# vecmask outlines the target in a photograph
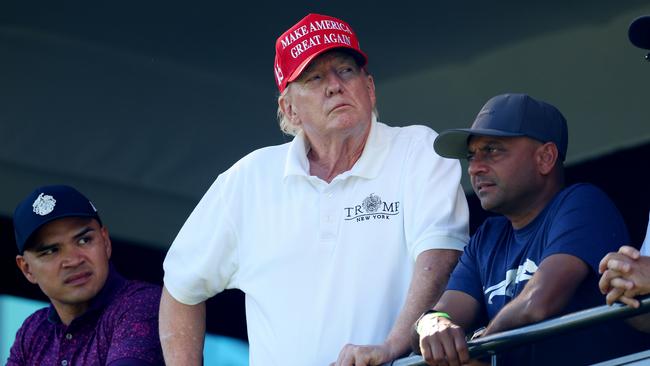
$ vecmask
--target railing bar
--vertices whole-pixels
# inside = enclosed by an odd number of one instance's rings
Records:
[[[486,355],[493,355],[500,351],[522,344],[527,343],[552,335],[558,334],[592,325],[609,320],[630,317],[650,311],[650,296],[639,299],[640,305],[637,309],[618,303],[611,306],[604,305],[580,311],[519,328],[491,335],[467,342],[471,359]],[[427,366],[421,356],[409,356],[384,365],[385,366]]]

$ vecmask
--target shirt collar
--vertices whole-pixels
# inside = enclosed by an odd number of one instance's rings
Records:
[[[109,272],[105,284],[96,296],[90,301],[90,305],[87,311],[73,320],[73,322],[78,319],[87,317],[99,312],[107,305],[111,302],[121,288],[126,284],[126,280],[118,273],[109,261]],[[52,304],[50,304],[48,315],[48,321],[54,324],[62,323],[56,310]]]
[[[390,140],[385,125],[377,121],[373,114],[369,134],[362,154],[359,159],[349,171],[345,172],[334,178],[334,181],[347,178],[349,176],[356,176],[369,179],[375,178],[378,174],[388,153],[388,147]],[[309,162],[307,156],[310,146],[308,141],[303,131],[300,131],[290,144],[285,163],[284,178],[292,175],[309,177]]]

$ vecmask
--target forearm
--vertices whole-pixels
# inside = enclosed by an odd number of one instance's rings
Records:
[[[159,326],[160,340],[166,365],[201,365],[205,331],[205,302],[195,305],[186,305],[181,303],[176,300],[163,288],[160,307],[159,318]]]
[[[394,357],[399,357],[410,349],[413,325],[423,312],[433,307],[446,287],[450,274],[457,262],[461,252],[454,250],[433,249],[422,253],[417,258],[412,278],[405,303],[394,325],[385,342]]]
[[[582,283],[589,273],[589,267],[580,259],[574,256],[566,254],[554,254],[543,260],[538,269],[525,286],[521,293],[501,309],[488,325],[483,335],[487,335],[537,322],[559,314],[565,307],[574,295],[577,288]]]
[[[545,319],[542,315],[533,311],[531,311],[530,304],[526,299],[521,299],[515,298],[515,299],[502,308],[502,309],[490,322],[483,333],[483,336],[515,328]]]

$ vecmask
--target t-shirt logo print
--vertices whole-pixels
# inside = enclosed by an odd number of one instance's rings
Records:
[[[381,198],[379,196],[372,194],[371,194],[363,200],[361,205],[364,210],[369,213],[373,213],[380,209],[382,202]]]
[[[380,196],[372,193],[362,200],[361,204],[357,204],[350,207],[344,207],[346,221],[352,221],[359,222],[373,220],[389,220],[391,216],[399,215],[400,201],[389,202],[382,200]]]
[[[40,193],[32,205],[33,209],[33,212],[41,216],[44,216],[52,212],[56,204],[56,200],[52,196],[48,195],[44,195],[44,193]]]
[[[492,305],[492,298],[499,295],[504,296],[512,297],[514,290],[513,286],[518,283],[529,280],[534,274],[537,271],[538,267],[535,262],[529,259],[526,259],[525,264],[519,265],[517,269],[512,269],[507,271],[505,280],[484,290],[485,295],[489,294],[488,303]]]

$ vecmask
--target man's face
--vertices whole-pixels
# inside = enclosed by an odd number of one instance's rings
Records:
[[[285,116],[289,118],[291,123],[301,126],[308,137],[325,136],[329,134],[353,133],[357,131],[366,131],[369,125],[375,103],[375,92],[373,78],[358,66],[354,58],[345,52],[337,51],[330,51],[319,56],[305,69],[297,80],[289,84],[289,89],[285,95],[280,98],[280,106]]]
[[[541,176],[537,170],[536,151],[542,144],[532,139],[525,137],[500,137],[472,136],[468,144],[468,171],[473,189],[480,201],[483,209],[506,215],[513,215],[518,214],[527,209],[537,193]]]
[[[68,308],[85,310],[89,302],[103,287],[109,273],[109,260],[111,253],[111,244],[107,230],[94,219],[73,217],[55,220],[41,227],[34,235],[30,241],[30,245],[23,254],[16,257],[16,262],[25,276],[31,283],[38,284],[42,291],[47,295],[58,310],[62,305]]]

